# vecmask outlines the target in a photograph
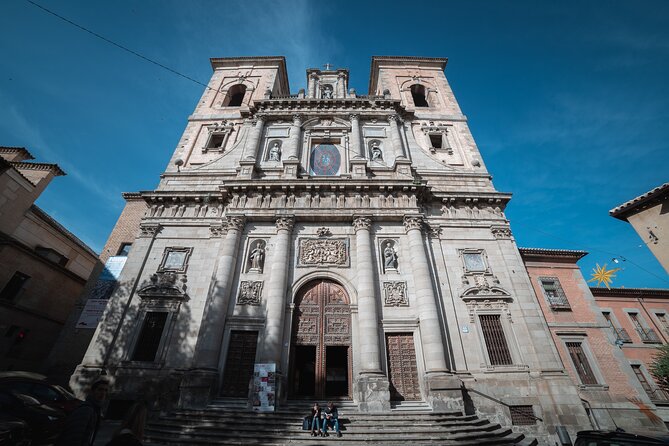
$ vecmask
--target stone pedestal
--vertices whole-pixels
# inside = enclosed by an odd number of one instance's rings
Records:
[[[297,178],[298,169],[299,165],[299,160],[296,158],[290,158],[283,161],[283,169],[284,167],[283,177],[286,179],[293,179]]]
[[[367,160],[364,158],[360,158],[356,157],[356,158],[351,159],[350,163],[351,165],[351,174],[352,178],[357,179],[361,179],[365,178],[365,179],[369,177],[367,170]]]
[[[193,409],[201,409],[206,407],[211,400],[211,398],[217,387],[218,371],[214,370],[194,369],[185,373],[179,389],[179,400],[178,404],[180,408]]]
[[[434,374],[426,374],[425,379],[427,394],[427,399],[434,411],[453,411],[455,410],[464,412],[465,408],[463,396],[463,384],[459,377],[447,374],[438,373]]]
[[[239,161],[240,167],[236,170],[238,171],[237,176],[241,179],[252,179],[254,174],[256,160],[253,158],[246,158]]]
[[[383,374],[363,374],[355,381],[353,389],[354,393],[354,398],[358,403],[359,410],[363,412],[389,413],[390,409],[390,398],[389,381]]]

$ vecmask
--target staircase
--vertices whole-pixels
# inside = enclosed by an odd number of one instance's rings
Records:
[[[537,444],[536,440],[529,441],[521,434],[473,415],[465,415],[460,412],[433,413],[426,403],[406,403],[395,406],[386,414],[358,413],[356,405],[349,401],[336,401],[343,436],[339,439],[329,428],[330,438],[310,437],[310,431],[302,431],[302,422],[313,402],[309,401],[290,401],[275,413],[257,413],[246,410],[246,400],[219,399],[203,410],[177,410],[152,420],[147,427],[146,445],[263,445],[267,446],[333,444],[351,446],[434,445],[513,445],[532,446]]]

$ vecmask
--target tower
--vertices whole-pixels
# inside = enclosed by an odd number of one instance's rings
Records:
[[[212,58],[214,72],[156,189],[140,193],[150,206],[104,318],[72,383],[82,382],[103,369],[115,379],[119,396],[170,388],[176,405],[201,408],[218,395],[256,398],[249,384],[255,364],[271,365],[275,386],[272,403],[300,397],[349,398],[363,411],[385,411],[397,400],[421,400],[437,411],[464,407],[463,386],[542,414],[546,427],[589,424],[573,383],[565,373],[536,299],[503,210],[512,196],[496,190],[444,73],[446,58],[373,57],[368,96],[349,90],[347,69],[307,69],[307,89],[291,95],[283,57]],[[509,416],[502,407],[471,394],[478,409],[500,419]]]

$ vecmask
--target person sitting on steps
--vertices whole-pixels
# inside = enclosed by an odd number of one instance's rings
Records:
[[[342,436],[339,425],[338,418],[338,411],[336,406],[330,401],[327,406],[324,412],[323,425],[324,436],[326,437],[330,435],[327,433],[328,425],[332,425],[336,432],[338,437]]]
[[[323,432],[321,428],[321,415],[322,411],[317,401],[312,408],[311,413],[311,436],[323,436]]]

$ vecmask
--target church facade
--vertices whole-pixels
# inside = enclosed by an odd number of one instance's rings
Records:
[[[351,399],[361,411],[382,412],[403,401],[420,401],[436,410],[462,409],[472,402],[480,414],[509,425],[513,414],[493,397],[528,414],[528,433],[547,436],[563,425],[572,433],[591,426],[577,389],[564,369],[503,210],[512,196],[496,189],[444,73],[446,58],[373,57],[368,96],[349,89],[347,69],[307,69],[307,88],[290,95],[284,57],[212,58],[213,74],[156,189],[140,193],[149,206],[103,319],[72,381],[79,388],[104,371],[113,378],[116,397],[129,398],[147,392],[180,407],[204,407],[218,396],[254,399],[252,381],[255,364],[272,365],[275,384],[271,398],[278,407],[288,399]]]

